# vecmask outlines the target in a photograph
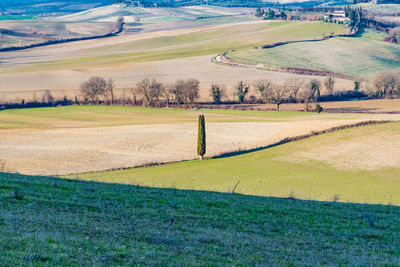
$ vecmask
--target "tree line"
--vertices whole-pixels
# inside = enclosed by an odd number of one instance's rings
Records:
[[[275,104],[278,111],[281,104],[286,103],[294,103],[301,102],[306,104],[308,111],[308,103],[318,100],[321,95],[321,90],[324,89],[330,94],[334,93],[335,79],[332,77],[328,77],[322,82],[316,79],[307,80],[300,78],[296,78],[288,79],[283,85],[274,83],[268,80],[259,80],[252,85],[243,81],[239,81],[233,88],[237,103],[241,104],[245,102],[252,86],[260,93],[262,102],[265,103]],[[164,103],[167,107],[171,104],[180,105],[193,105],[200,96],[200,82],[196,79],[179,80],[172,84],[166,85],[159,82],[155,79],[143,79],[136,84],[136,86],[130,89],[132,95],[134,104],[139,104],[150,107],[160,107]],[[114,104],[114,91],[115,85],[112,79],[106,80],[100,77],[92,77],[81,84],[80,89],[86,103],[96,104],[102,99],[109,104]],[[217,84],[211,84],[210,93],[214,104],[221,104],[224,97],[226,97],[226,91],[224,87]]]
[[[334,77],[327,77],[323,80],[315,79],[307,79],[298,76],[287,80],[282,83],[276,83],[266,79],[259,80],[253,83],[242,81],[237,82],[232,88],[234,101],[228,100],[227,90],[224,86],[217,84],[211,84],[209,92],[213,104],[234,103],[264,103],[276,105],[277,111],[283,103],[304,103],[307,111],[311,110],[310,104],[314,102],[335,101],[381,98],[400,98],[400,72],[386,71],[377,74],[370,83],[359,81],[354,81],[353,90],[336,90],[336,81]],[[48,89],[39,97],[34,93],[33,102],[25,102],[24,98],[21,102],[3,103],[3,108],[11,108],[82,104],[130,105],[140,105],[149,107],[188,106],[193,106],[200,99],[200,81],[195,79],[178,80],[171,84],[164,84],[154,79],[144,79],[136,83],[134,87],[123,90],[122,96],[116,97],[115,90],[116,86],[113,79],[105,79],[94,75],[80,84],[80,94],[71,99],[65,95],[62,99],[56,99]],[[250,94],[251,89],[259,93],[260,98]]]
[[[129,90],[133,97],[133,104],[140,104],[151,107],[157,107],[161,106],[162,102],[166,102],[167,107],[171,103],[178,105],[184,104],[187,105],[191,105],[199,98],[200,82],[196,79],[179,80],[170,85],[165,85],[159,82],[155,79],[143,79],[137,83],[135,87],[129,89]],[[105,103],[114,104],[115,100],[115,96],[114,92],[115,84],[111,78],[107,81],[101,77],[94,76],[80,85],[80,90],[84,98],[85,103],[89,102],[93,104],[99,103],[102,97]]]

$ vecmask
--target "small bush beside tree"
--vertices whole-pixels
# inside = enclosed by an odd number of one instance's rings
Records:
[[[314,110],[316,113],[321,113],[323,110],[322,106],[320,104],[316,104]]]

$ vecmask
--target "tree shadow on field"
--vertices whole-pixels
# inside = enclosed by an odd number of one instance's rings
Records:
[[[340,107],[338,108],[325,108],[326,112],[331,113],[377,113],[382,109],[378,108],[370,108],[352,107]]]

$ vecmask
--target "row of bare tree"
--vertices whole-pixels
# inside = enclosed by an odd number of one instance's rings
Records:
[[[199,87],[200,83],[197,79],[179,80],[171,85],[165,86],[161,83],[155,80],[145,79],[137,83],[135,87],[130,89],[134,100],[134,104],[137,104],[140,100],[143,105],[153,107],[159,105],[162,98],[166,101],[168,106],[171,102],[178,105],[181,104],[193,104],[199,97]],[[82,95],[93,104],[97,103],[101,97],[112,104],[114,103],[114,92],[115,84],[111,78],[107,81],[103,78],[94,76],[87,81],[83,82],[80,87]]]
[[[335,78],[327,77],[322,83],[316,79],[306,80],[299,78],[288,79],[283,85],[274,83],[268,80],[260,80],[254,83],[254,87],[260,92],[263,102],[268,103],[276,104],[278,111],[280,104],[288,102],[301,102],[308,103],[319,98],[322,87],[325,87],[328,93],[334,93]],[[177,105],[183,104],[192,105],[199,97],[200,82],[195,79],[179,80],[172,84],[166,86],[156,80],[144,79],[136,84],[136,86],[130,90],[133,96],[134,104],[143,103],[143,105],[152,107],[159,106],[161,99],[165,101],[168,106],[171,102]],[[87,103],[88,99],[92,104],[98,103],[99,99],[103,97],[107,102],[114,103],[114,91],[115,85],[112,79],[106,80],[100,77],[92,77],[87,81],[83,82],[80,87],[82,95]],[[244,103],[249,92],[250,84],[241,81],[234,87],[235,95],[239,103]],[[214,83],[211,87],[211,95],[215,104],[219,104],[226,95],[223,87]]]
[[[327,77],[321,81],[317,79],[307,79],[296,77],[287,80],[282,84],[275,83],[268,80],[260,80],[251,85],[243,81],[238,82],[233,89],[235,97],[238,103],[244,103],[252,85],[259,92],[264,103],[276,104],[278,111],[281,104],[286,103],[303,103],[307,104],[320,99],[322,89],[329,95],[335,94],[335,79],[332,77]],[[137,83],[135,87],[129,89],[133,97],[133,104],[141,104],[152,107],[159,106],[163,103],[181,105],[179,104],[191,105],[199,99],[200,83],[197,79],[179,80],[172,84],[166,85],[159,82],[155,79],[145,79]],[[80,88],[86,102],[90,101],[93,105],[103,98],[107,103],[114,104],[114,91],[115,85],[112,79],[106,80],[100,77],[91,77],[90,79],[82,83]],[[371,97],[382,98],[400,96],[400,74],[392,72],[382,72],[375,77],[372,82],[373,87]],[[210,94],[215,104],[220,104],[226,95],[226,91],[222,85],[213,84],[210,89]],[[360,82],[354,82],[354,91],[360,91]]]
[[[398,72],[382,72],[377,74],[374,78],[372,82],[373,88],[374,88],[375,98],[395,98],[400,97],[400,73]]]
[[[328,94],[333,94],[335,83],[335,79],[331,77],[327,77],[322,83],[316,79],[307,80],[300,78],[294,78],[286,80],[284,84],[280,84],[274,83],[269,80],[260,80],[254,83],[253,85],[260,93],[264,103],[276,104],[278,111],[281,104],[291,102],[289,103],[302,102],[307,104],[314,101],[320,96],[322,88],[325,88]],[[234,89],[239,103],[243,103],[249,91],[251,85],[242,81],[237,83]],[[214,103],[219,104],[220,100],[219,96],[224,95],[223,89],[217,85],[212,85],[211,92]]]

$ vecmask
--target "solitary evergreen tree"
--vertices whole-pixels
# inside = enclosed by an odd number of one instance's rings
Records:
[[[199,117],[198,124],[198,135],[197,152],[200,157],[200,160],[203,160],[203,156],[205,155],[206,151],[206,141],[205,122],[204,115],[200,115]]]

